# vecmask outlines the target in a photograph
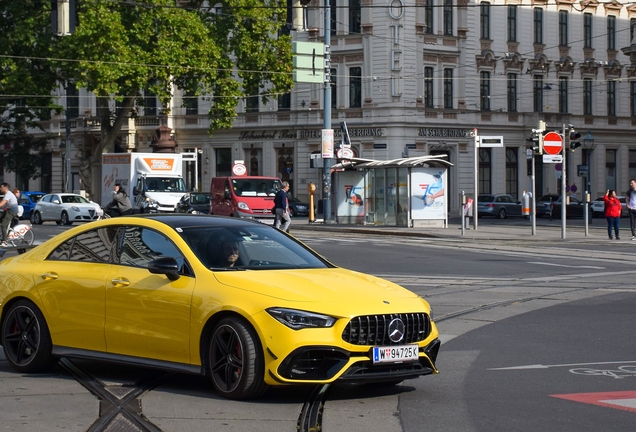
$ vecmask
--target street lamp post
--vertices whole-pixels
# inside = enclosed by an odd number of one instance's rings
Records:
[[[66,172],[67,168],[66,161],[66,154],[67,150],[66,145],[66,140],[59,145],[60,154],[62,159],[62,192],[67,192],[66,185]]]
[[[589,129],[583,139],[583,146],[586,150],[587,173],[586,177],[587,183],[585,194],[585,202],[586,200],[585,209],[585,235],[588,236],[588,215],[590,218],[594,215],[590,215],[590,211],[591,187],[591,155],[594,145],[594,139]]]

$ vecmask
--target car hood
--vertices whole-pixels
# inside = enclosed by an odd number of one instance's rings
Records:
[[[386,308],[386,304],[401,304],[414,310],[421,310],[422,304],[413,301],[420,297],[397,284],[373,276],[338,268],[327,269],[245,271],[231,272],[215,272],[214,276],[222,284],[277,299],[290,302],[318,302],[324,304],[338,305],[337,309],[346,309],[349,314],[361,304],[368,305],[372,304],[377,306],[379,312],[368,313],[382,313]],[[369,311],[369,307],[365,305],[365,311]]]

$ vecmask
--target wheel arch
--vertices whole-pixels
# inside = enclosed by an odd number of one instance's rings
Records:
[[[38,304],[37,300],[23,293],[19,293],[21,294],[12,297],[3,304],[0,310],[0,331],[4,325],[4,321],[6,317],[6,311],[10,309],[12,305],[21,300],[25,300],[31,302],[42,314],[45,320],[47,320],[42,307]]]

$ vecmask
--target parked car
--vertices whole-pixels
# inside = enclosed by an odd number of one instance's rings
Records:
[[[33,210],[34,210],[36,203],[47,193],[43,192],[21,191],[20,193],[20,197],[18,200],[19,205],[23,206],[23,213],[20,219],[29,219],[32,221]]]
[[[592,217],[604,217],[604,211],[605,207],[604,204],[603,197],[599,197],[599,198],[592,202],[591,205]],[[617,197],[621,203],[622,209],[621,213],[621,217],[628,217],[628,211],[626,201],[626,197],[622,196],[617,196]]]
[[[181,213],[204,214],[209,214],[210,208],[210,193],[202,192],[191,192],[185,194],[175,206],[175,212]]]
[[[247,399],[261,396],[269,385],[313,385],[333,383],[391,383],[436,373],[436,359],[441,344],[428,301],[391,281],[337,267],[294,238],[270,226],[238,218],[180,214],[154,214],[101,220],[64,232],[18,257],[5,258],[0,267],[0,339],[6,363],[22,374],[49,370],[62,356],[83,358],[207,375],[220,396],[231,399]]]
[[[309,216],[309,204],[303,202],[290,194],[288,194],[288,198],[290,212],[292,217],[297,216]]]
[[[487,216],[492,216],[500,219],[504,219],[509,216],[522,216],[522,209],[521,202],[515,200],[513,196],[506,194],[484,194],[478,196],[478,217]]]
[[[46,221],[54,221],[58,224],[69,225],[75,222],[92,221],[104,213],[99,204],[88,200],[79,194],[67,193],[58,193],[43,196],[36,204],[33,214],[33,224],[40,224]]]
[[[561,217],[561,195],[557,194],[546,194],[539,198],[536,203],[537,217],[546,216],[546,217],[559,218]],[[569,197],[570,202],[566,207],[566,217],[583,217],[584,211],[584,203],[576,198],[574,197]]]

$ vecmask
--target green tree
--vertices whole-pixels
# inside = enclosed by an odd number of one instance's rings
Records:
[[[264,102],[292,87],[290,38],[286,36],[276,37],[286,18],[286,1],[236,0],[221,1],[222,11],[202,7],[203,1],[178,2],[182,6],[175,6],[175,0],[150,0],[130,2],[106,0],[77,0],[77,25],[72,35],[55,39],[51,45],[52,63],[60,73],[61,79],[94,92],[98,98],[98,107],[103,116],[101,120],[101,140],[86,153],[85,172],[92,172],[92,182],[84,181],[94,191],[99,191],[101,154],[113,151],[118,133],[136,105],[143,105],[143,90],[150,90],[167,107],[174,85],[195,95],[209,95],[211,102],[210,116],[211,122],[210,133],[221,128],[230,128],[235,117],[238,100],[247,96],[246,89],[259,88]],[[107,110],[114,98],[119,110]]]
[[[50,120],[51,110],[60,109],[54,102],[51,91],[57,86],[58,78],[52,64],[48,59],[52,38],[51,28],[50,5],[40,1],[24,0],[19,2],[11,0],[0,0],[0,32],[4,41],[0,44],[0,114],[0,152],[3,156],[5,170],[15,172],[20,179],[38,178],[41,174],[40,169],[43,155],[47,145],[47,136],[42,134],[41,121]],[[41,138],[34,138],[34,132]]]

